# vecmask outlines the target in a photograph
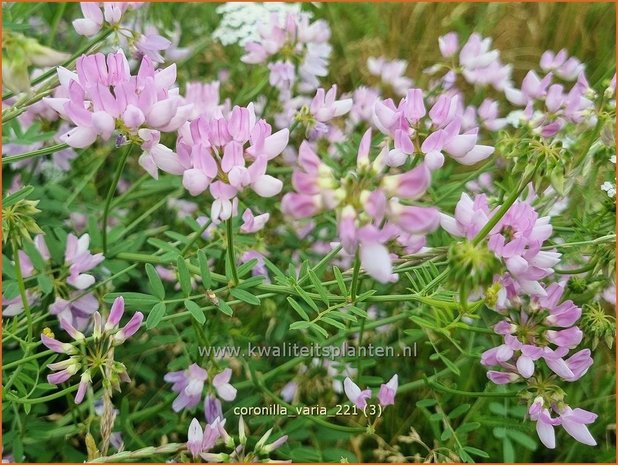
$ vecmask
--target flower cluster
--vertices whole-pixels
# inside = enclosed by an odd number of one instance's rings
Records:
[[[43,100],[62,116],[76,126],[59,138],[72,147],[83,148],[90,146],[100,137],[108,141],[117,130],[121,140],[128,139],[140,145],[144,151],[139,162],[153,177],[157,176],[158,169],[174,174],[182,174],[182,170],[172,150],[159,143],[161,132],[174,132],[186,122],[192,110],[192,103],[185,104],[178,93],[178,89],[172,87],[176,80],[176,66],[172,65],[162,70],[155,70],[152,60],[147,56],[143,57],[137,75],[131,75],[129,64],[122,50],[115,53],[87,55],[77,59],[76,74],[62,67],[58,68],[59,83],[69,97],[48,97]]]
[[[499,51],[491,48],[492,42],[491,38],[483,37],[477,33],[471,34],[466,42],[460,46],[458,35],[453,31],[439,38],[439,46],[442,56],[453,61],[454,66],[449,66],[450,70],[441,78],[444,87],[449,88],[454,84],[459,72],[470,85],[486,86],[490,85],[498,91],[502,91],[511,86],[512,65],[502,63]],[[430,69],[430,72],[434,72],[443,67],[436,67],[436,69]]]
[[[49,310],[52,314],[57,315],[60,320],[64,319],[80,330],[84,330],[87,326],[93,313],[98,309],[99,304],[97,298],[90,292],[77,292],[86,290],[95,284],[96,279],[92,274],[88,273],[103,261],[104,257],[102,253],[92,254],[89,249],[90,237],[87,233],[79,237],[69,233],[66,240],[64,262],[54,281],[56,296],[55,301],[50,305]],[[50,253],[43,235],[37,235],[34,239],[33,245],[44,264],[50,263]],[[21,271],[24,277],[30,277],[35,275],[37,271],[34,266],[32,260],[25,251],[19,250]]]
[[[394,148],[388,152],[384,162],[389,166],[402,166],[411,154],[422,154],[428,167],[433,170],[440,168],[444,162],[444,152],[461,164],[471,165],[487,158],[494,152],[494,147],[478,144],[478,127],[464,129],[464,109],[459,95],[440,94],[427,113],[422,89],[412,88],[396,107],[392,99],[376,102],[374,109],[374,121],[378,129],[393,142]]]
[[[130,381],[126,369],[122,363],[114,361],[114,347],[122,344],[139,330],[144,316],[141,312],[136,312],[126,324],[120,329],[119,324],[124,312],[124,300],[121,296],[114,300],[108,318],[104,319],[98,311],[93,314],[93,327],[91,337],[87,338],[65,318],[60,317],[60,325],[76,343],[63,343],[54,338],[51,332],[41,334],[41,341],[48,349],[60,354],[65,354],[70,357],[62,361],[49,364],[48,368],[55,372],[47,376],[48,383],[59,384],[66,382],[81,370],[80,380],[75,399],[76,404],[81,404],[94,375],[99,371],[103,381],[116,388],[120,381]]]
[[[528,124],[534,132],[539,134],[546,138],[554,137],[569,123],[578,124],[593,125],[597,122],[593,110],[594,102],[590,99],[593,95],[583,70],[578,72],[577,80],[568,91],[563,84],[553,82],[553,75],[551,71],[541,78],[535,71],[531,69],[522,80],[521,89],[511,88],[505,89],[505,94],[508,100],[515,105],[525,107],[519,119]]]
[[[560,253],[543,249],[543,244],[551,236],[553,229],[549,221],[549,216],[541,217],[527,201],[516,201],[506,213],[488,233],[485,239],[490,250],[503,261],[507,269],[508,286],[504,287],[502,300],[506,299],[506,292],[511,297],[521,293],[544,296],[546,293],[539,281],[553,273],[553,267],[560,261]],[[479,194],[473,199],[463,192],[455,210],[455,217],[441,213],[441,226],[452,235],[472,240],[490,220],[500,207],[490,210],[487,198],[484,194]]]
[[[503,343],[499,346],[489,349],[482,354],[481,363],[486,366],[502,366],[502,371],[490,370],[487,374],[488,378],[496,384],[526,382],[530,391],[535,392],[529,411],[530,418],[537,423],[537,431],[542,442],[549,448],[555,447],[553,426],[562,425],[568,433],[580,442],[590,445],[597,445],[584,424],[593,422],[597,415],[578,409],[572,410],[564,401],[565,393],[554,382],[556,377],[568,382],[578,381],[587,372],[593,362],[590,349],[583,349],[569,356],[569,352],[582,342],[583,333],[576,325],[583,311],[570,300],[561,301],[566,283],[551,283],[546,290],[546,296],[527,299],[516,299],[499,312],[505,318],[494,326],[494,331],[503,338]],[[550,374],[538,366],[542,359]],[[551,418],[551,410],[560,416]]]
[[[341,179],[333,169],[320,159],[307,141],[302,143],[299,150],[298,167],[293,173],[292,182],[296,192],[286,194],[282,200],[282,211],[293,218],[309,218],[324,210],[337,210],[338,232],[342,247],[349,255],[359,251],[362,266],[369,275],[383,283],[396,280],[397,276],[393,274],[392,260],[386,244],[392,241],[408,253],[413,253],[421,249],[425,243],[424,234],[437,228],[439,221],[438,211],[434,208],[404,204],[401,200],[412,201],[420,198],[429,186],[432,174],[424,162],[400,174],[391,174],[389,166],[385,161],[388,156],[388,147],[384,147],[376,158],[371,161],[369,156],[372,146],[371,129],[363,135],[357,154],[356,170],[352,170]]]
[[[195,417],[190,424],[188,431],[187,449],[194,459],[200,457],[207,462],[251,462],[262,461],[271,462],[268,457],[270,453],[282,446],[288,439],[288,435],[284,435],[270,443],[266,444],[273,432],[272,428],[265,432],[256,443],[252,451],[248,451],[246,446],[248,440],[245,423],[241,415],[239,422],[238,445],[233,437],[229,435],[225,429],[225,420],[217,419],[203,427]],[[222,442],[232,453],[213,453],[209,451],[216,446],[218,442]]]
[[[290,91],[294,85],[298,85],[298,89],[306,92],[317,88],[319,83],[318,78],[326,76],[331,47],[328,43],[330,36],[330,29],[324,21],[320,20],[310,23],[310,17],[303,13],[290,13],[284,17],[272,13],[269,24],[258,26],[260,36],[258,40],[247,42],[244,47],[246,52],[242,59],[244,63],[255,64],[259,63],[267,64],[270,71],[270,84],[278,88],[282,91]]]
[[[264,119],[257,119],[251,103],[247,108],[235,106],[229,114],[210,119],[201,116],[180,128],[177,144],[177,164],[183,167],[183,185],[194,197],[209,188],[214,201],[211,208],[211,217],[214,223],[237,215],[237,194],[249,187],[261,197],[272,197],[280,192],[283,184],[280,180],[266,173],[268,162],[281,153],[288,143],[289,129],[284,129],[272,134],[272,128]],[[246,166],[249,160],[251,164]]]

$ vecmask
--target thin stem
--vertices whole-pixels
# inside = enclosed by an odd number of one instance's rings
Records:
[[[227,249],[228,259],[232,275],[233,281],[234,286],[238,284],[239,282],[238,274],[236,266],[234,247],[233,238],[233,229],[232,218],[226,220]]]
[[[519,391],[493,392],[484,392],[486,391],[478,392],[464,391],[448,387],[428,378],[425,378],[425,383],[434,389],[444,392],[463,396],[476,397],[495,397],[499,398],[508,397],[515,397],[519,395]]]
[[[360,264],[360,260],[359,251],[357,247],[354,262],[354,267],[352,281],[350,291],[350,302],[354,302],[356,298],[359,281]]]
[[[106,200],[104,206],[102,220],[102,232],[103,254],[107,255],[107,229],[108,217],[112,199],[116,190],[122,173],[128,157],[134,144],[130,143],[122,154],[111,184],[107,194]]]
[[[55,153],[63,150],[69,147],[68,144],[63,143],[57,144],[47,147],[6,157],[2,157],[2,165],[14,163],[23,160],[31,158],[43,156]]]
[[[66,394],[76,391],[79,387],[79,384],[76,384],[65,389],[49,395],[42,397],[32,399],[19,397],[15,396],[9,395],[10,401],[21,404],[35,404],[42,403],[62,397]]]
[[[201,230],[195,232],[194,235],[190,241],[185,245],[181,251],[181,256],[182,254],[183,258],[186,253],[195,243],[202,235],[206,229],[210,226],[210,222],[206,221],[205,221],[203,226],[199,229]]]
[[[15,271],[18,287],[25,313],[26,313],[28,328],[27,337],[27,341],[30,343],[32,340],[32,317],[27,297],[26,290],[22,273],[18,247],[16,238],[14,236],[11,241],[12,243],[13,253],[14,257]]]

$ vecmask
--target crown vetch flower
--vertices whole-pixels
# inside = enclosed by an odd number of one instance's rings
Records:
[[[177,143],[177,150],[180,158],[187,160],[188,165],[183,174],[183,185],[193,196],[198,195],[208,189],[215,200],[211,209],[211,215],[213,222],[225,220],[236,214],[238,193],[250,188],[261,197],[271,197],[278,194],[282,188],[282,181],[266,173],[268,161],[280,154],[287,145],[290,131],[284,129],[272,134],[272,128],[264,119],[257,120],[252,103],[245,107],[235,106],[228,115],[209,119],[202,116],[182,126]],[[247,167],[247,161],[252,163]]]
[[[103,323],[103,318],[99,312],[94,312],[93,319],[92,336],[88,338],[80,331],[74,327],[68,319],[64,318],[59,319],[62,329],[78,344],[62,343],[46,334],[41,334],[41,342],[52,351],[69,355],[68,359],[49,364],[48,368],[54,372],[47,377],[49,384],[59,384],[69,381],[71,377],[81,371],[80,380],[75,399],[76,404],[81,403],[88,388],[92,383],[92,375],[99,372],[104,368],[111,366],[111,372],[106,374],[111,378],[107,379],[113,386],[117,387],[120,381],[129,381],[124,364],[114,361],[113,347],[121,344],[138,330],[143,319],[143,315],[140,311],[135,313],[127,324],[120,329],[119,324],[120,320],[124,312],[124,300],[121,296],[114,300],[107,322]],[[85,351],[80,351],[76,346],[77,344],[92,346],[93,353],[100,354],[96,357],[92,357]]]
[[[117,53],[84,55],[77,60],[75,73],[59,66],[58,73],[61,87],[69,97],[45,97],[45,102],[65,119],[76,126],[61,137],[62,141],[75,148],[85,148],[94,143],[98,137],[108,140],[116,130],[124,137],[141,145],[145,152],[139,162],[155,177],[156,167],[169,172],[176,173],[184,168],[180,160],[170,150],[159,144],[159,132],[174,132],[185,122],[192,112],[192,103],[185,104],[178,93],[178,89],[172,87],[176,80],[176,68],[175,63],[162,70],[155,70],[151,57],[143,56],[137,75],[131,75],[128,60],[120,49]]]

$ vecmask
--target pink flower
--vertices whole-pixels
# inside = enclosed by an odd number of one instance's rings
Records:
[[[230,368],[226,368],[220,373],[215,376],[212,381],[212,385],[216,388],[217,393],[222,399],[227,401],[231,401],[235,399],[237,390],[229,383],[232,374],[232,370]]]
[[[394,60],[390,61],[383,57],[369,57],[367,61],[367,65],[369,73],[380,78],[383,83],[391,87],[397,95],[405,95],[406,91],[412,84],[412,80],[408,78],[404,75],[408,63],[404,60]]]
[[[595,440],[590,433],[586,425],[594,422],[598,416],[591,412],[578,408],[572,409],[567,405],[560,413],[560,418],[562,426],[567,432],[570,435],[579,442],[591,446],[596,446],[597,444]]]
[[[173,411],[177,412],[185,408],[189,409],[195,407],[200,401],[205,382],[208,377],[207,371],[193,362],[186,370],[167,373],[164,377],[165,382],[173,383],[171,390],[179,394],[172,404]]]
[[[547,447],[551,449],[555,449],[555,434],[554,427],[560,424],[560,418],[552,418],[548,409],[543,407],[543,398],[537,397],[529,409],[529,413],[531,420],[536,421],[536,430],[540,440]]]
[[[204,434],[203,430],[199,422],[196,418],[193,418],[190,424],[188,432],[188,436],[187,447],[194,459],[201,453],[202,449],[202,445]]]
[[[255,217],[251,209],[246,209],[242,216],[243,222],[240,228],[240,231],[245,234],[254,233],[262,229],[270,217],[270,213],[266,213],[256,216]]]
[[[337,86],[333,85],[327,92],[322,88],[318,89],[315,96],[312,101],[310,107],[310,111],[317,121],[321,122],[325,122],[349,112],[352,107],[353,102],[352,99],[348,99],[336,100]]]
[[[442,36],[438,39],[440,51],[443,57],[449,58],[455,54],[459,48],[458,35],[454,32],[450,32]]]
[[[281,153],[288,143],[289,132],[286,128],[273,134],[271,126],[263,120],[257,120],[252,103],[247,108],[235,106],[229,115],[210,119],[201,116],[181,128],[177,144],[177,150],[181,159],[187,161],[183,177],[183,184],[192,195],[198,195],[209,188],[211,194],[215,200],[211,210],[211,217],[214,222],[227,219],[236,214],[237,195],[248,187],[262,197],[271,197],[278,194],[282,188],[282,182],[278,179],[266,174],[268,161]],[[252,162],[248,167],[246,162]]]
[[[378,400],[381,406],[385,407],[389,405],[394,405],[395,401],[395,396],[397,391],[398,385],[398,376],[396,373],[386,384],[382,384],[379,391],[378,396]]]
[[[349,400],[361,410],[365,408],[367,404],[367,400],[371,397],[371,389],[362,390],[347,376],[344,381],[344,389],[345,393]]]
[[[252,64],[263,63],[268,63],[271,71],[270,80],[271,84],[276,83],[280,88],[286,90],[294,84],[302,92],[306,92],[316,89],[319,84],[318,78],[328,75],[328,62],[332,47],[328,43],[330,36],[330,29],[327,23],[321,19],[309,24],[309,16],[304,12],[283,15],[275,14],[271,15],[270,22],[258,28],[258,40],[248,42],[244,45],[245,53],[241,58],[243,62]],[[285,47],[289,50],[293,59],[281,65],[277,57],[281,56],[280,51]],[[290,64],[294,63],[293,72]]]
[[[90,238],[88,233],[83,235],[78,239],[74,234],[68,234],[65,255],[65,262],[69,267],[70,276],[67,279],[67,283],[79,290],[85,289],[91,286],[95,282],[95,278],[91,275],[83,272],[88,271],[95,267],[105,259],[101,252],[93,255],[89,251]]]

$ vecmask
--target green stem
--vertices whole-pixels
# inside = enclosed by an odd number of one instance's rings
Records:
[[[519,391],[491,392],[484,392],[486,391],[478,392],[464,391],[448,387],[428,378],[424,378],[425,383],[434,389],[444,392],[463,396],[476,397],[495,397],[499,398],[510,397],[516,397],[519,395]]]
[[[111,203],[119,182],[122,173],[128,157],[133,147],[133,143],[129,143],[126,148],[121,157],[108,192],[104,206],[102,220],[102,232],[103,254],[107,255],[107,229],[108,217]]]
[[[14,163],[23,160],[31,158],[43,156],[55,153],[63,150],[69,147],[68,144],[62,143],[47,147],[19,154],[6,157],[2,157],[2,165]]]
[[[32,317],[27,297],[26,290],[21,269],[21,265],[19,255],[19,250],[16,239],[17,238],[13,237],[11,242],[12,242],[13,253],[14,257],[15,269],[15,273],[19,291],[24,309],[27,319],[28,328],[27,337],[27,341],[30,343],[32,340]]]
[[[352,281],[350,291],[350,301],[353,302],[355,301],[357,295],[357,291],[359,282],[360,262],[359,250],[357,248],[354,261],[354,265]]]
[[[238,274],[236,266],[234,247],[233,238],[233,228],[232,217],[226,221],[227,249],[228,258],[232,275],[233,283],[235,287],[239,282]]]
[[[16,396],[8,395],[8,399],[9,401],[21,404],[35,404],[42,403],[62,397],[66,394],[76,391],[79,387],[79,384],[76,384],[65,389],[49,395],[43,397],[32,399],[18,397]]]
[[[200,230],[195,232],[194,235],[190,241],[185,245],[181,251],[181,255],[184,257],[186,253],[195,243],[202,235],[206,229],[210,226],[211,223],[209,221],[205,221],[204,225],[200,228]]]

